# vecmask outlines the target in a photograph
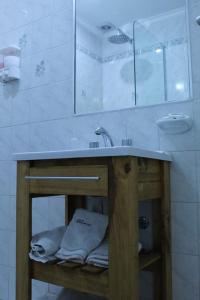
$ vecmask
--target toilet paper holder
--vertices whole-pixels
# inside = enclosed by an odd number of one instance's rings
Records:
[[[20,78],[20,72],[21,54],[21,50],[19,47],[15,46],[10,46],[0,49],[0,82],[6,83],[15,80],[19,80]]]

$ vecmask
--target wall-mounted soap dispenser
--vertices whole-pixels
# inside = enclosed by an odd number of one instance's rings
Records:
[[[11,46],[7,47],[0,49],[0,82],[6,83],[15,80],[19,80],[20,78],[20,66],[21,50],[19,47],[15,46]]]

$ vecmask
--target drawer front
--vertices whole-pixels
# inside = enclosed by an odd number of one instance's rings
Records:
[[[26,176],[25,179],[29,183],[30,193],[34,194],[61,195],[61,194],[68,195],[84,195],[107,196],[108,192],[108,167],[103,165],[99,166],[87,166],[66,166],[34,168],[30,168],[30,172],[29,176]]]

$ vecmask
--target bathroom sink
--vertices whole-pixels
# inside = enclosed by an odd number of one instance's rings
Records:
[[[40,160],[51,159],[72,158],[79,158],[100,157],[123,156],[133,156],[149,158],[168,161],[172,160],[170,155],[168,153],[161,151],[155,151],[136,148],[132,147],[121,146],[117,147],[113,147],[88,149],[61,150],[61,151],[35,152],[13,153],[13,160],[19,161],[24,160]]]

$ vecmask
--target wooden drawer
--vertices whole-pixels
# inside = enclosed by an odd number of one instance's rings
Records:
[[[25,179],[29,184],[30,193],[33,194],[59,195],[63,194],[68,195],[80,195],[107,196],[108,192],[108,171],[107,166],[102,165],[88,166],[50,166],[38,168],[31,167],[29,175]]]

